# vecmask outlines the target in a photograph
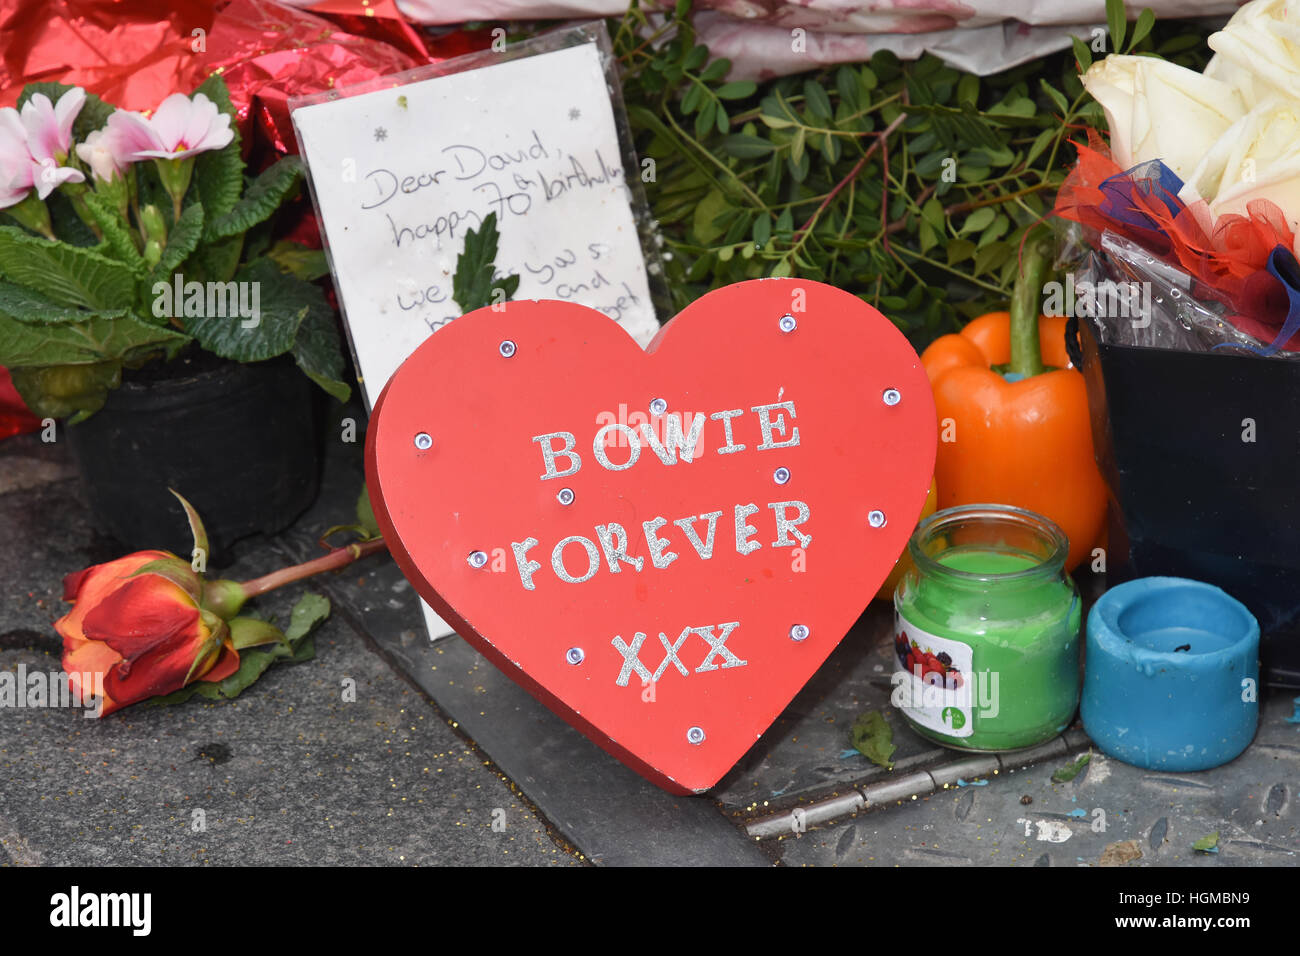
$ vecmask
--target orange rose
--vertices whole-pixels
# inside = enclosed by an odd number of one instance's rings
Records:
[[[64,600],[73,602],[73,609],[53,625],[64,641],[62,664],[78,694],[94,693],[98,688],[80,688],[81,674],[93,674],[102,685],[103,715],[153,696],[169,694],[196,680],[219,681],[233,674],[239,667],[239,656],[232,643],[228,625],[221,617],[199,606],[201,580],[190,571],[188,563],[165,551],[142,551],[70,575],[64,578]],[[157,569],[136,573],[153,562],[168,562]]]

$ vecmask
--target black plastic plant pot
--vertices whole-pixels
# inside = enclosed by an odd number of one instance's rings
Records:
[[[1100,343],[1088,320],[1077,321],[1097,461],[1112,496],[1107,571],[1110,585],[1137,577],[1160,576],[1186,577],[1216,585],[1245,604],[1261,624],[1261,667],[1266,681],[1286,687],[1300,687],[1300,400],[1300,362],[1230,353],[1198,353]]]
[[[320,446],[315,387],[291,362],[276,361],[245,365],[225,362],[189,371],[187,363],[171,363],[180,374],[148,380],[127,378],[98,413],[66,430],[93,514],[101,530],[130,550],[165,549],[189,558],[193,545],[183,510],[167,489],[174,488],[196,507],[210,536],[211,561],[221,564],[231,543],[255,532],[275,533],[289,526],[316,499],[320,477]]]

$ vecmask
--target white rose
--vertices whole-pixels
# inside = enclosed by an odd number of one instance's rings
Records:
[[[1188,204],[1204,198],[1214,219],[1225,214],[1248,215],[1247,203],[1259,199],[1271,200],[1281,209],[1292,231],[1300,230],[1300,102],[1272,96],[1261,103],[1230,127],[1206,154],[1188,179],[1179,197]]]
[[[1109,126],[1112,156],[1124,169],[1158,158],[1184,181],[1212,145],[1246,110],[1241,96],[1227,84],[1162,60],[1149,57],[1113,54],[1093,64],[1082,79],[1086,89],[1103,106]]]
[[[1204,74],[1239,88],[1249,107],[1273,95],[1277,94],[1300,100],[1300,0],[1252,0],[1237,11],[1222,30],[1211,35],[1207,42],[1215,53]]]

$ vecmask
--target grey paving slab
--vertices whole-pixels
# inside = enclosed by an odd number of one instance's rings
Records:
[[[963,787],[954,785],[885,809],[872,810],[774,839],[785,865],[920,866],[1099,866],[1107,846],[1133,840],[1142,856],[1123,864],[1134,867],[1160,866],[1219,867],[1300,865],[1300,725],[1285,721],[1295,707],[1290,694],[1273,693],[1263,701],[1261,728],[1254,744],[1238,759],[1222,767],[1200,773],[1168,774],[1134,768],[1093,751],[1085,772],[1068,783],[1052,783],[1051,775],[1067,758],[1018,769],[1010,768]],[[1218,854],[1195,853],[1191,844],[1216,831],[1221,835]]]
[[[172,707],[133,707],[96,722],[68,709],[0,709],[0,865],[204,864],[455,865],[494,864],[577,865],[581,862],[482,752],[376,653],[344,614],[336,614],[317,632],[317,658],[301,665],[280,665],[234,702],[210,703],[198,699]],[[91,529],[76,481],[23,481],[0,493],[0,648],[0,669],[57,673],[59,648],[51,624],[67,608],[60,600],[62,575],[120,554]],[[283,563],[268,542],[251,542],[227,573],[249,578]],[[0,443],[0,475],[13,475],[13,460],[55,461],[24,438]],[[283,619],[302,585],[260,599],[258,607]],[[355,682],[356,702],[343,700],[343,680]]]

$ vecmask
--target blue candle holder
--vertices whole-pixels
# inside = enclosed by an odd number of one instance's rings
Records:
[[[1101,751],[1126,763],[1160,771],[1197,771],[1213,768],[1234,759],[1249,746],[1258,726],[1260,625],[1244,605],[1213,585],[1182,578],[1152,577],[1129,581],[1107,591],[1091,609],[1087,627],[1085,673],[1081,712],[1085,729]]]

